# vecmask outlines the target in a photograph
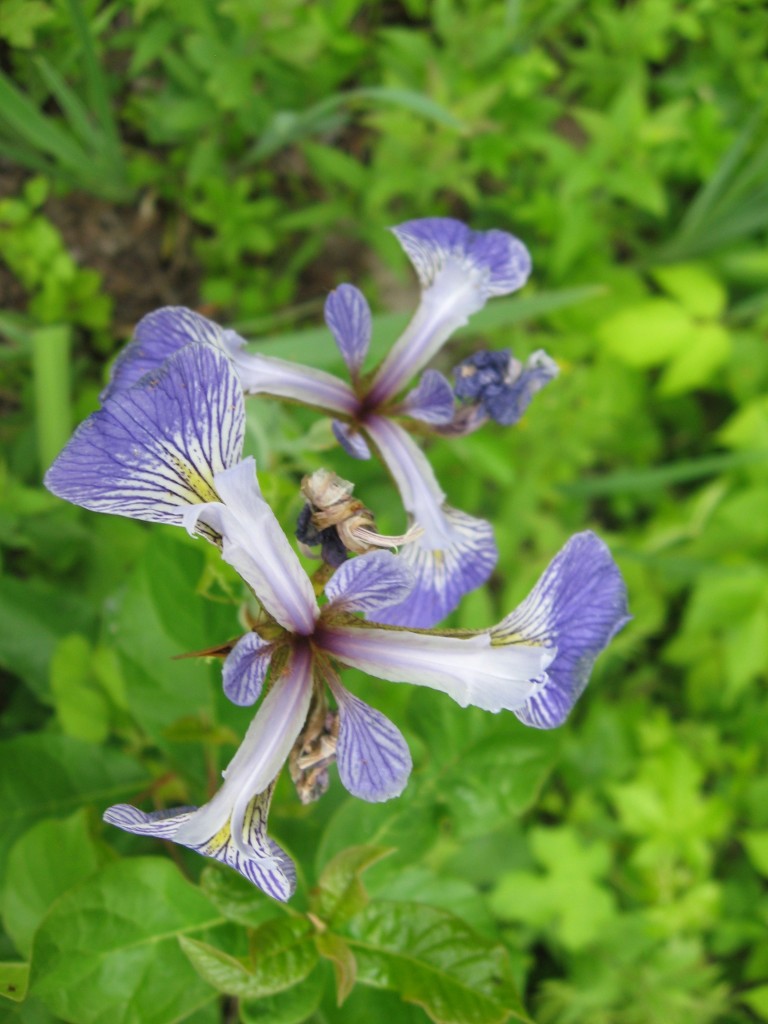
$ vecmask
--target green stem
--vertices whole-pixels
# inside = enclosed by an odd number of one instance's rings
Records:
[[[63,447],[70,435],[72,419],[70,396],[70,327],[61,325],[55,325],[38,328],[32,332],[32,360],[34,380],[35,412],[38,457],[42,469],[47,468]]]

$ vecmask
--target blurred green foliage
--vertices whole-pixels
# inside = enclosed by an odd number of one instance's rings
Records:
[[[402,0],[392,3],[237,0],[5,0],[0,5],[0,169],[13,184],[0,201],[0,261],[12,299],[0,312],[4,463],[0,467],[0,666],[3,674],[0,988],[9,1021],[168,1024],[426,1021],[562,1024],[738,1024],[768,1020],[768,704],[765,693],[768,658],[768,185],[768,19],[759,0],[634,0]],[[221,695],[219,663],[172,658],[236,636],[242,586],[212,550],[176,531],[94,516],[52,499],[38,481],[75,422],[95,407],[107,357],[124,341],[123,291],[110,283],[109,226],[90,263],[66,241],[59,209],[76,198],[86,236],[109,202],[114,217],[154,216],[160,260],[131,281],[137,295],[182,258],[194,264],[192,303],[259,338],[266,350],[334,369],[337,352],[318,319],[326,291],[346,279],[366,289],[377,311],[374,346],[380,355],[395,336],[415,293],[410,273],[385,227],[411,217],[445,214],[518,233],[533,250],[535,274],[524,295],[490,305],[437,361],[444,370],[474,346],[511,346],[518,357],[545,346],[564,370],[517,426],[429,444],[435,470],[454,503],[495,522],[501,561],[489,587],[466,598],[451,624],[478,628],[498,619],[521,597],[570,532],[592,525],[609,541],[627,576],[635,619],[604,655],[572,720],[556,734],[537,734],[511,721],[349,672],[347,682],[404,728],[417,767],[404,796],[389,805],[360,805],[334,785],[320,804],[304,808],[280,780],[271,829],[296,857],[301,879],[295,904],[283,912],[233,874],[100,825],[99,812],[122,798],[160,807],[204,801],[250,719]],[[250,401],[248,447],[258,456],[262,486],[288,530],[299,508],[298,478],[320,464],[351,477],[386,533],[403,526],[396,493],[376,465],[350,462],[310,412]]]

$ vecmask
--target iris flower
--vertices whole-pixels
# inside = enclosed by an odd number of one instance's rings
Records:
[[[189,344],[132,386],[118,390],[79,428],[46,475],[46,484],[53,493],[88,509],[181,526],[213,542],[258,598],[264,613],[228,654],[223,671],[225,692],[238,705],[254,704],[267,691],[240,747],[224,773],[224,785],[204,806],[148,813],[125,804],[108,809],[106,820],[128,831],[169,839],[229,864],[277,900],[289,899],[296,884],[290,858],[266,833],[267,812],[275,779],[318,706],[327,707],[327,686],[338,709],[338,733],[335,752],[341,782],[354,795],[370,801],[388,800],[402,792],[412,767],[408,748],[396,725],[344,688],[336,667],[353,666],[387,681],[412,683],[442,691],[463,706],[470,704],[492,712],[510,710],[525,724],[547,729],[561,724],[586,684],[595,657],[627,619],[624,583],[605,545],[590,532],[574,536],[551,563],[528,598],[499,624],[487,630],[450,635],[381,625],[369,620],[410,592],[414,575],[405,560],[384,550],[347,560],[328,581],[321,607],[312,583],[258,487],[253,458],[242,458],[244,426],[243,392],[231,361],[213,346]]]
[[[422,289],[420,303],[410,323],[377,369],[369,375],[362,374],[371,336],[371,313],[366,299],[356,287],[344,283],[329,295],[325,308],[326,321],[350,372],[351,384],[325,372],[269,356],[244,351],[245,340],[188,309],[168,307],[148,315],[138,325],[135,336],[116,363],[106,396],[134,383],[148,370],[156,368],[173,350],[195,341],[223,349],[232,359],[246,395],[269,395],[309,405],[331,416],[334,435],[350,456],[367,460],[372,446],[386,465],[400,493],[411,524],[422,528],[419,538],[401,553],[413,571],[413,585],[407,597],[379,613],[382,622],[417,627],[432,627],[453,610],[465,594],[483,584],[496,566],[497,551],[490,523],[449,506],[427,458],[403,424],[409,420],[450,436],[474,430],[490,417],[509,424],[519,418],[533,393],[558,371],[554,363],[540,352],[534,375],[504,352],[494,381],[460,366],[456,390],[463,403],[457,413],[452,385],[438,371],[427,369],[414,389],[399,398],[409,381],[433,358],[450,336],[492,297],[514,292],[526,282],[531,266],[527,248],[515,237],[498,229],[478,233],[452,219],[432,218],[407,222],[392,229],[416,270]]]

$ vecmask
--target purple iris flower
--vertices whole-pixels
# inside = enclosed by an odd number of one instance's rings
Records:
[[[224,785],[204,806],[148,813],[125,804],[110,808],[104,818],[127,831],[169,839],[229,864],[274,898],[288,900],[295,887],[295,870],[286,853],[266,835],[267,813],[275,779],[305,729],[314,704],[325,701],[328,686],[338,709],[337,763],[341,780],[350,793],[369,801],[385,801],[401,793],[412,767],[409,750],[397,726],[343,687],[336,666],[354,666],[385,680],[411,683],[443,691],[463,706],[470,704],[494,712],[509,710],[528,725],[549,729],[562,723],[587,682],[594,659],[627,619],[625,584],[605,545],[593,533],[576,534],[553,560],[528,598],[500,623],[490,629],[453,635],[381,626],[370,620],[409,594],[414,577],[406,560],[383,550],[347,560],[326,583],[324,604],[319,604],[312,583],[258,487],[253,458],[241,458],[244,429],[243,393],[231,361],[214,347],[189,344],[132,386],[114,391],[78,430],[45,476],[50,491],[87,509],[182,526],[214,543],[256,595],[264,611],[258,625],[239,640],[223,664],[224,691],[237,705],[251,705],[266,693],[240,747],[224,773]]]
[[[366,299],[356,287],[342,283],[327,299],[324,316],[350,372],[351,385],[328,373],[269,356],[244,351],[245,340],[188,309],[168,307],[151,314],[140,321],[133,341],[116,361],[106,397],[136,382],[145,371],[158,367],[171,352],[193,341],[224,349],[233,362],[246,395],[267,394],[307,404],[330,415],[335,438],[353,458],[368,459],[373,447],[386,465],[401,495],[409,520],[424,529],[418,539],[404,548],[401,556],[410,564],[415,582],[407,598],[381,611],[381,622],[418,627],[433,627],[457,606],[462,596],[487,581],[499,557],[489,523],[451,507],[425,456],[400,421],[410,419],[447,434],[464,432],[464,423],[452,430],[456,403],[451,385],[437,370],[425,370],[415,388],[399,398],[407,384],[432,359],[449,337],[491,298],[516,291],[527,281],[531,265],[527,249],[516,237],[499,230],[476,232],[454,219],[431,218],[403,223],[392,230],[416,269],[423,292],[414,316],[379,367],[367,377],[361,375],[371,336],[371,313]]]

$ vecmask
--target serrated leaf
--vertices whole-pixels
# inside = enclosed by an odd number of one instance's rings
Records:
[[[504,920],[525,922],[534,926],[551,928],[566,947],[578,951],[597,939],[616,912],[613,894],[597,881],[606,874],[610,864],[610,851],[606,844],[596,843],[585,845],[571,828],[533,829],[531,836],[533,851],[545,871],[539,874],[526,871],[508,872],[502,876],[490,899],[492,911]]]
[[[217,999],[216,991],[199,977],[179,947],[178,936],[198,932],[206,935],[223,921],[218,912],[198,888],[186,880],[169,860],[158,858],[137,858],[112,864],[58,900],[40,926],[34,942],[30,991],[56,1015],[83,1024],[173,1024]]]
[[[344,922],[364,908],[368,902],[368,897],[360,878],[361,874],[373,864],[394,852],[393,848],[369,845],[351,847],[340,852],[326,865],[319,878],[317,890],[312,899],[312,912],[325,922],[337,924]]]
[[[29,955],[35,930],[56,898],[96,872],[109,859],[109,851],[97,845],[90,836],[87,815],[83,809],[63,820],[45,820],[35,825],[20,838],[10,850],[2,895],[3,923],[6,931],[21,954]]]
[[[30,964],[22,962],[1,962],[0,967],[0,995],[14,1002],[23,1002],[26,997],[29,978]]]
[[[336,983],[337,1003],[340,1007],[349,995],[353,988],[357,977],[357,965],[355,957],[348,944],[342,937],[331,932],[321,932],[315,937],[316,947],[320,955],[332,963]]]
[[[417,1004],[438,1024],[502,1024],[510,1018],[530,1022],[510,981],[508,957],[505,949],[484,939],[451,914],[423,904],[376,902],[351,921],[349,944],[358,963],[358,982],[375,987],[391,989],[399,993],[403,1000]]]
[[[289,988],[306,978],[318,962],[318,953],[314,946],[312,926],[307,919],[300,917],[275,917],[254,931],[251,937],[251,957],[246,959],[238,959],[207,943],[185,936],[179,936],[180,946],[200,976],[219,991],[242,999],[253,999],[274,994]]]

